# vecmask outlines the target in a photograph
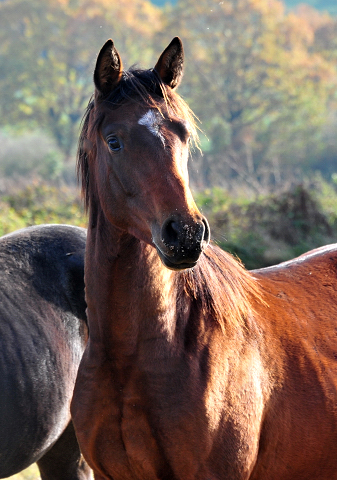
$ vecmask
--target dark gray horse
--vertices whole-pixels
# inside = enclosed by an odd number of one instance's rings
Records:
[[[42,225],[21,230],[0,238],[0,478],[11,476],[37,461],[42,480],[82,480],[90,478],[90,470],[82,458],[70,419],[69,407],[78,367],[88,335],[86,322],[84,292],[84,255],[86,231],[80,228],[63,225]]]

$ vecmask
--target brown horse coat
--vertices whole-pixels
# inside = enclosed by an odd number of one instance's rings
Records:
[[[180,80],[182,65],[182,44],[175,38],[161,56],[154,70],[122,73],[121,60],[110,40],[99,54],[94,77],[96,88],[95,100],[89,106],[80,142],[79,162],[89,215],[85,271],[86,296],[90,338],[80,366],[72,404],[73,421],[82,451],[97,479],[132,480],[337,480],[337,442],[336,375],[337,257],[336,247],[327,247],[275,267],[248,272],[230,255],[209,244],[209,226],[195,205],[188,186],[187,165],[189,131],[193,130],[193,120],[187,108],[173,90]]]

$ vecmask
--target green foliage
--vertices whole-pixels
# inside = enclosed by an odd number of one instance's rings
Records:
[[[0,198],[0,236],[17,229],[36,224],[51,223],[65,223],[80,226],[86,226],[86,217],[84,213],[81,200],[76,189],[65,186],[55,186],[37,181],[33,184],[5,195]]]
[[[313,248],[326,244],[335,242],[337,235],[337,189],[333,183],[329,183],[322,179],[321,175],[317,174],[312,180],[304,185],[299,185],[281,193],[264,195],[250,200],[246,196],[234,198],[226,190],[216,187],[195,193],[197,203],[210,222],[213,241],[226,250],[238,256],[248,268],[254,268],[271,265],[292,258]],[[64,186],[57,186],[37,181],[32,184],[3,195],[0,199],[0,235],[31,225],[46,223],[66,223],[85,227],[87,221],[77,189]]]
[[[224,249],[238,256],[248,268],[267,266],[287,260],[319,246],[336,241],[337,231],[337,190],[317,175],[315,181],[307,186],[300,185],[282,193],[268,195],[249,201],[245,198],[231,199],[226,192],[219,189],[208,190],[195,195],[198,204],[206,215],[210,223],[213,240]]]

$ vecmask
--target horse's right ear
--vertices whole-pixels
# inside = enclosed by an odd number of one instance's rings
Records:
[[[164,51],[161,55],[155,67],[156,72],[158,73],[162,81],[171,88],[174,89],[179,85],[183,75],[183,71],[184,55],[183,46],[181,41],[179,37],[175,37],[169,45]]]
[[[113,40],[109,39],[104,45],[99,53],[94,73],[94,81],[97,92],[102,96],[107,96],[118,84],[122,76],[122,62],[118,52],[114,46]]]

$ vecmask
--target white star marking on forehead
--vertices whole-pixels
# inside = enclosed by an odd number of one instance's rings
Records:
[[[163,120],[163,119],[159,112],[152,109],[151,109],[145,114],[144,114],[138,122],[138,124],[145,126],[152,134],[161,140],[164,145],[165,145],[165,141],[164,137],[160,131],[160,125],[162,124]]]

